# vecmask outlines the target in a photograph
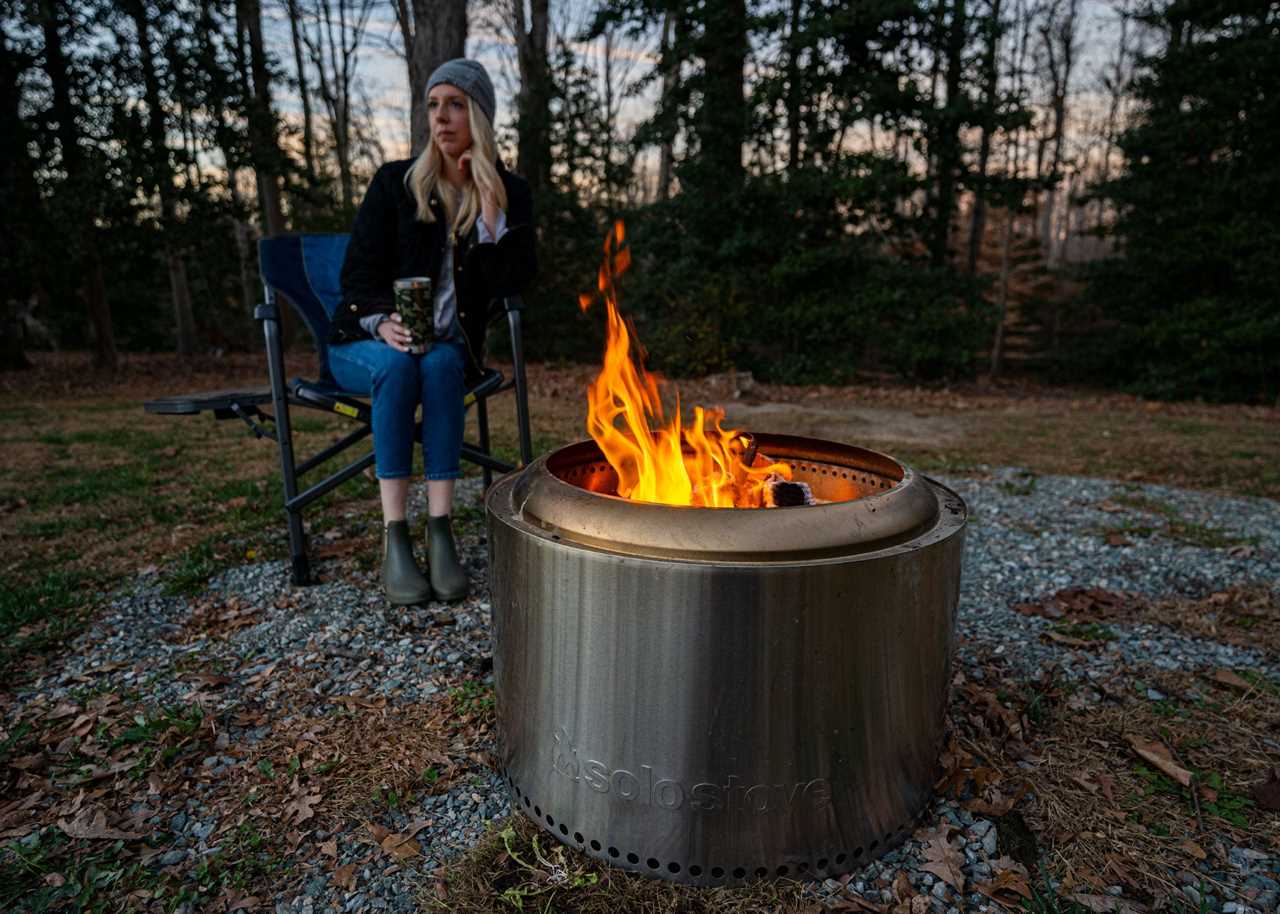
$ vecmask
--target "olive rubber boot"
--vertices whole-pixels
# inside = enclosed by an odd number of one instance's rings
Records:
[[[387,600],[396,605],[405,605],[428,602],[432,592],[431,585],[415,563],[407,520],[389,522],[384,525],[383,542],[382,581]]]
[[[437,599],[444,601],[454,601],[466,596],[469,583],[466,573],[459,561],[451,527],[451,516],[429,517],[427,522],[429,571],[431,587]]]

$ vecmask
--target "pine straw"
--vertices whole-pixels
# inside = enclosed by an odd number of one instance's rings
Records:
[[[1161,907],[1175,894],[1185,872],[1221,898],[1225,889],[1244,893],[1243,877],[1217,886],[1194,866],[1203,859],[1217,872],[1233,872],[1226,857],[1229,847],[1244,846],[1275,853],[1280,847],[1280,813],[1258,807],[1251,798],[1252,787],[1265,780],[1280,727],[1280,687],[1268,685],[1243,691],[1220,683],[1209,674],[1155,673],[1113,679],[1097,702],[1049,678],[1033,684],[1001,677],[994,668],[979,684],[961,680],[953,707],[956,739],[943,761],[952,764],[947,783],[971,810],[996,799],[994,813],[1008,812],[1010,798],[1026,788],[1026,797],[1012,817],[1021,816],[1032,829],[1047,868],[1062,881],[1062,893],[1102,893],[1108,885],[1123,885],[1126,895]],[[1182,787],[1134,752],[1129,736],[1165,746],[1174,762],[1195,774],[1191,789]],[[1169,697],[1156,702],[1144,697],[1150,687]],[[1011,830],[1001,821],[1002,842]]]
[[[464,697],[463,692],[455,688],[424,702],[391,706],[384,696],[332,696],[329,700],[342,708],[335,713],[290,715],[274,722],[272,731],[249,751],[244,763],[223,789],[231,797],[253,796],[255,809],[267,812],[285,825],[313,827],[318,823],[330,826],[369,815],[371,806],[384,803],[400,806],[417,794],[443,793],[475,766],[494,767],[487,752],[475,747],[488,743],[493,726],[493,712]],[[299,798],[315,796],[313,822],[298,805]],[[250,726],[259,719],[245,714],[238,722]]]
[[[688,887],[633,874],[603,864],[554,840],[523,816],[517,814],[493,824],[479,845],[446,869],[433,885],[425,887],[420,902],[423,909],[461,914],[510,914],[513,910],[553,911],[557,914],[814,914],[828,909],[803,896],[803,884],[788,880],[757,883],[740,889]]]

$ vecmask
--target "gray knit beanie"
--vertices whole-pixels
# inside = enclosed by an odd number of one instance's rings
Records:
[[[483,65],[473,59],[457,58],[441,64],[431,75],[427,85],[428,94],[435,86],[444,83],[459,88],[474,100],[493,125],[495,117],[496,99],[494,88],[489,75]]]

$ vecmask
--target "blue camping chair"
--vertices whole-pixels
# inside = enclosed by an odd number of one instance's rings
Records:
[[[161,398],[144,402],[146,412],[187,416],[211,411],[217,419],[238,418],[246,422],[256,437],[274,439],[279,449],[294,584],[312,583],[302,514],[308,505],[373,464],[375,458],[371,451],[299,492],[300,477],[371,435],[371,409],[366,397],[341,389],[329,369],[327,339],[330,320],[341,300],[340,273],[350,235],[298,234],[264,239],[259,242],[260,268],[264,283],[264,302],[256,307],[254,318],[262,323],[266,347],[270,387],[250,390],[226,390]],[[516,467],[491,455],[486,399],[511,388],[515,394],[521,466],[533,460],[521,332],[521,299],[512,297],[491,304],[491,317],[506,315],[511,337],[513,377],[507,380],[497,369],[487,368],[466,394],[466,404],[477,409],[479,443],[463,442],[462,458],[482,467],[486,489],[491,484],[493,472],[507,473]],[[342,439],[298,464],[295,458],[290,417],[291,406],[337,413],[355,422],[357,427]],[[285,297],[313,335],[319,362],[318,379],[285,378],[278,297]],[[261,411],[270,404],[271,414]]]

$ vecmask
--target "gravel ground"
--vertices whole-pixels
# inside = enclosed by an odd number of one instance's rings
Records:
[[[1094,587],[1149,595],[1202,597],[1231,585],[1280,586],[1280,503],[1081,478],[1038,477],[1007,467],[977,478],[941,479],[963,496],[971,510],[959,611],[960,663],[969,670],[980,656],[995,654],[1029,675],[1053,663],[1068,677],[1102,678],[1124,665],[1153,665],[1164,669],[1249,668],[1280,676],[1280,656],[1189,637],[1156,625],[1115,626],[1116,638],[1094,651],[1070,651],[1040,639],[1050,620],[1011,611],[1015,603],[1040,600],[1065,587]],[[201,687],[175,674],[194,665],[233,678],[205,709],[231,714],[250,690],[268,711],[298,714],[297,695],[275,695],[271,678],[259,676],[275,664],[311,675],[308,714],[324,714],[341,695],[383,695],[392,703],[420,702],[468,675],[492,681],[484,545],[475,529],[463,540],[464,556],[476,584],[473,596],[459,604],[389,612],[378,595],[377,572],[355,572],[311,588],[291,588],[285,562],[260,563],[236,568],[211,581],[207,595],[243,607],[253,624],[184,642],[163,637],[184,630],[192,610],[188,599],[164,596],[154,573],[121,590],[50,674],[19,694],[17,701],[69,699],[90,680],[97,689],[137,693],[142,702],[163,706],[180,703]],[[396,865],[370,857],[362,826],[354,823],[336,834],[311,834],[310,841],[336,841],[338,860],[315,860],[272,901],[277,912],[413,911],[424,876],[475,843],[489,821],[510,811],[497,775],[475,761],[471,770],[446,793],[418,799],[408,808],[385,812],[379,822],[394,832],[427,821],[417,835],[424,856]],[[876,877],[903,867],[938,914],[993,908],[984,895],[961,896],[923,869],[920,841],[912,840],[849,880],[848,886],[877,904],[893,900]],[[1249,848],[1233,848],[1230,877],[1257,890],[1252,898],[1203,898],[1208,909],[1228,912],[1275,911],[1280,903],[1280,859]],[[178,815],[158,816],[149,824],[172,835],[172,847],[150,865],[175,866],[215,851],[217,823],[196,790]],[[997,825],[939,799],[930,826],[949,821],[963,842],[967,877],[989,879],[997,841]],[[1161,533],[1160,518],[1133,503],[1139,498],[1163,506],[1166,515],[1244,542],[1232,548],[1193,546]],[[1131,545],[1108,546],[1105,532],[1125,523],[1156,527],[1154,534],[1131,537]],[[337,885],[329,873],[344,864],[356,864],[358,876],[351,891]],[[243,727],[227,732],[229,742],[260,740],[264,728]],[[479,503],[478,480],[467,480],[459,493],[462,505]],[[235,761],[215,754],[203,761],[215,774]],[[813,886],[819,896],[843,889],[831,879]],[[1187,899],[1198,906],[1198,888],[1186,886]],[[266,679],[259,692],[247,682],[256,675]]]

